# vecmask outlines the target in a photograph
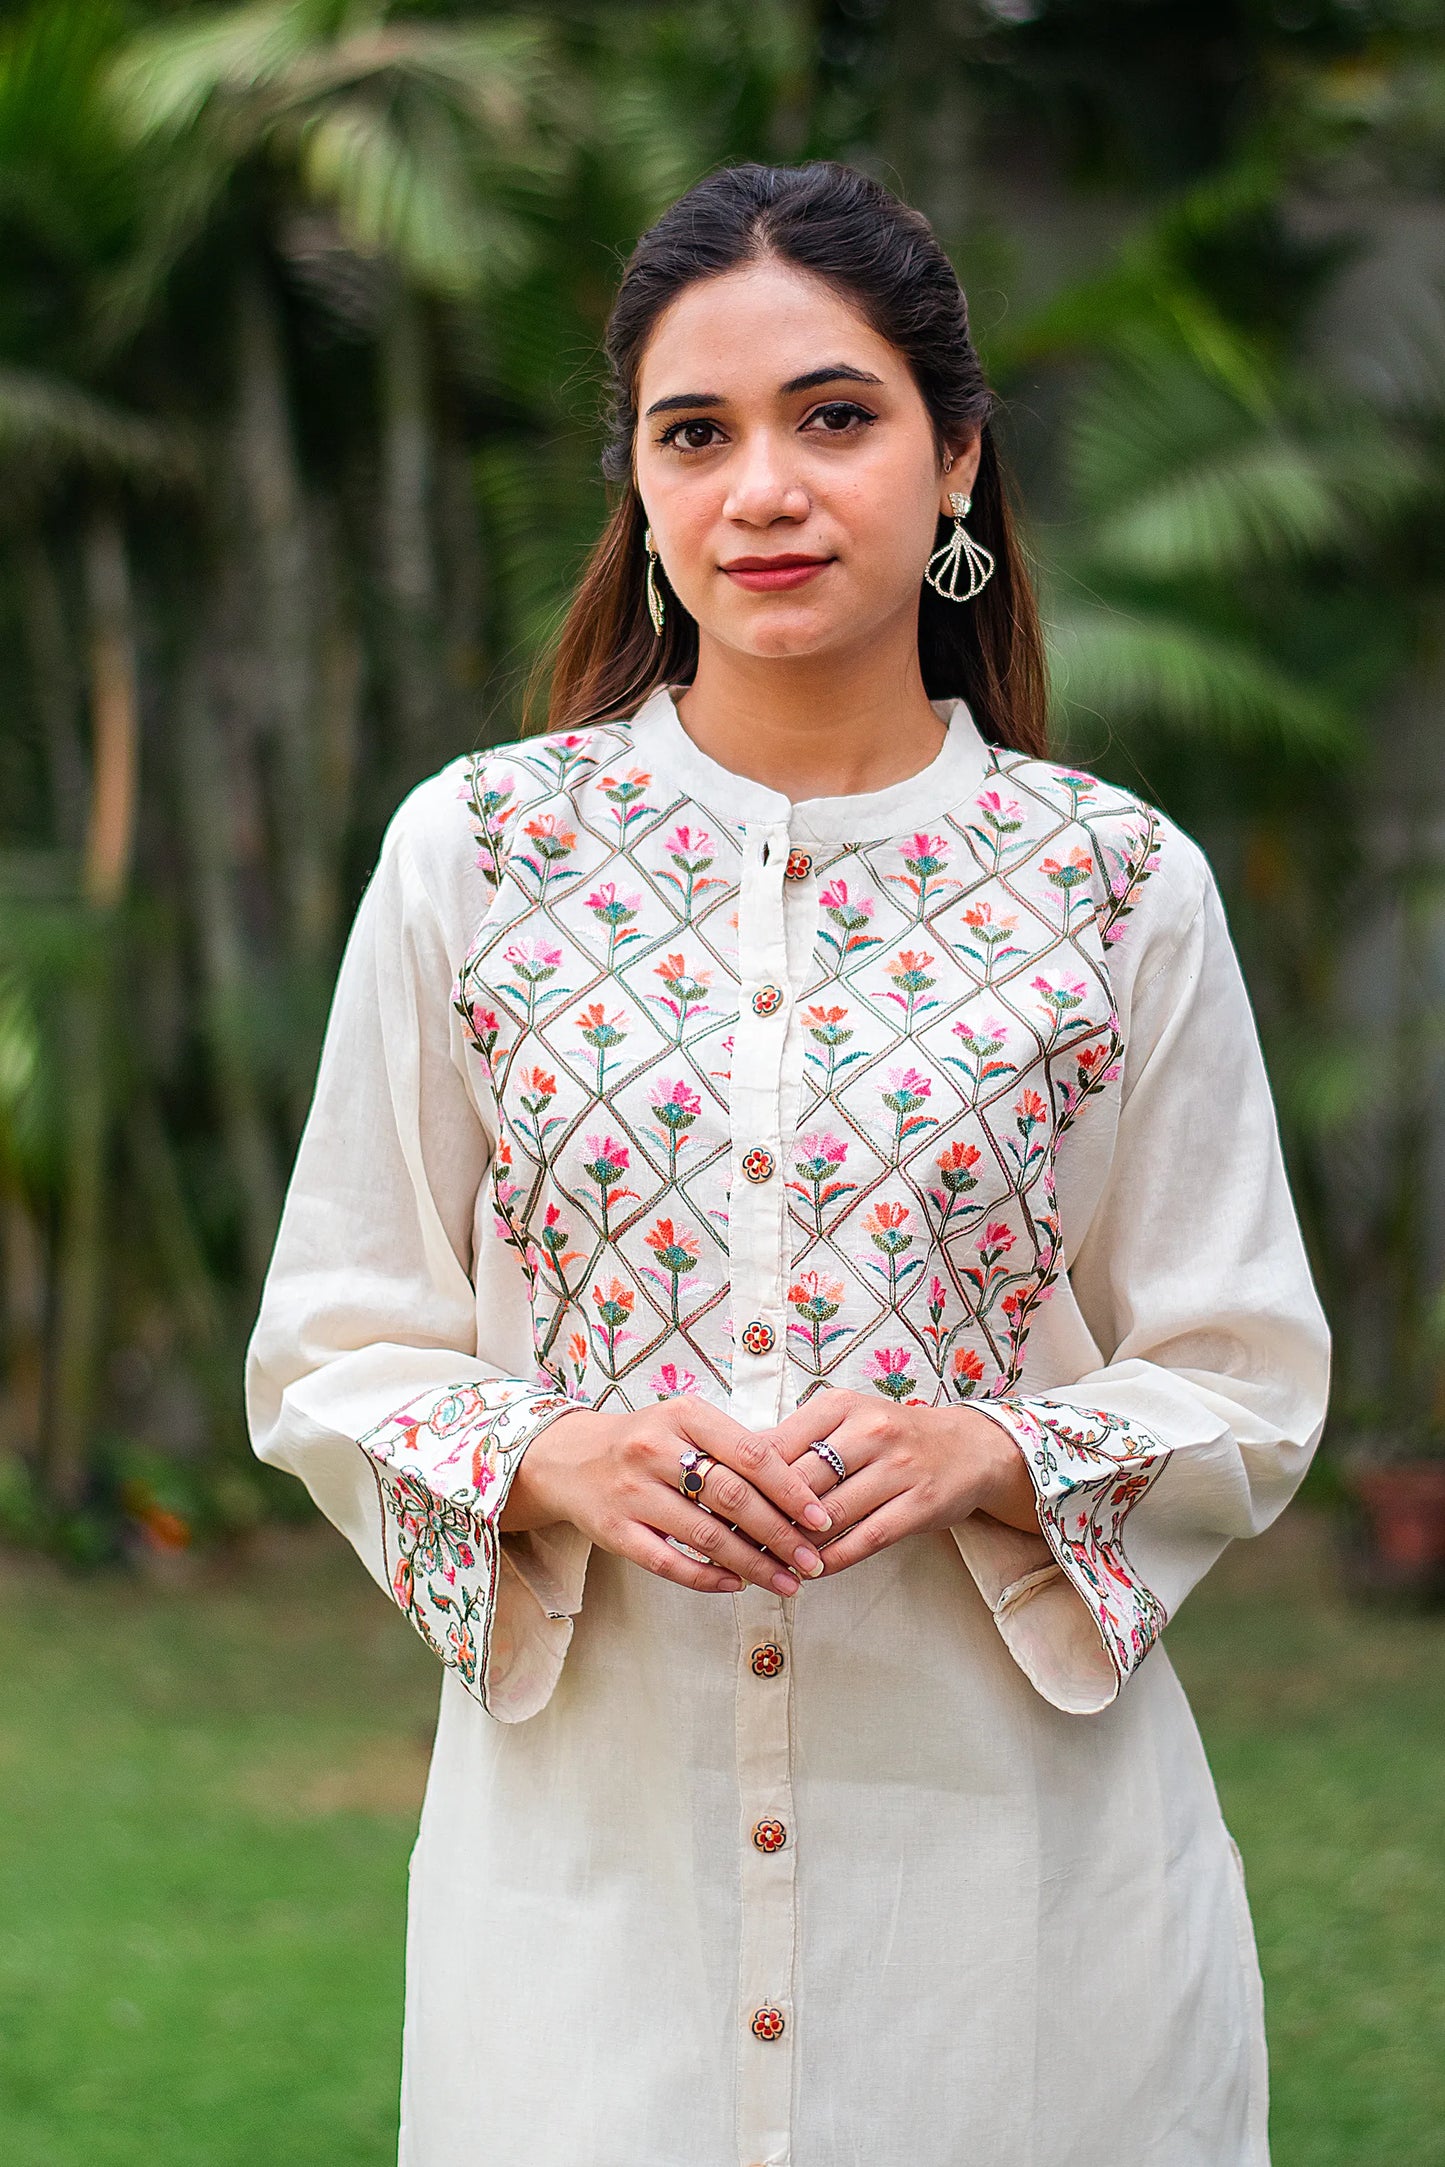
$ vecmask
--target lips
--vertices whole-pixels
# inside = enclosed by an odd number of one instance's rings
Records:
[[[823,570],[831,560],[790,554],[771,557],[738,558],[719,567],[736,583],[752,591],[778,591],[800,586]]]
[[[828,557],[729,557],[723,572],[780,572],[791,569],[797,563],[828,563]]]

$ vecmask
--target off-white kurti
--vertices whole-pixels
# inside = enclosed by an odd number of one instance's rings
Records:
[[[962,703],[938,703],[949,737],[927,770],[880,793],[795,804],[703,756],[662,690],[632,720],[463,759],[413,793],[394,820],[346,953],[317,1089],[250,1358],[256,1450],[299,1475],[446,1664],[436,1750],[412,1868],[401,2162],[416,2167],[1259,2167],[1267,2156],[1260,1990],[1245,1896],[1192,1719],[1157,1634],[1227,1541],[1268,1524],[1296,1486],[1323,1419],[1327,1342],[1288,1196],[1252,1020],[1211,878],[1196,847],[1132,796],[1083,775],[985,746]],[[495,1525],[520,1454],[545,1423],[579,1402],[613,1410],[693,1391],[761,1427],[829,1384],[930,1405],[970,1399],[1011,1430],[1037,1484],[1043,1537],[976,1518],[782,1598],[697,1596],[588,1546],[573,1528],[499,1537]]]

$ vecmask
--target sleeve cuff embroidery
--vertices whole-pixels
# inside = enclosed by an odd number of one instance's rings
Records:
[[[383,1550],[387,1581],[398,1607],[441,1660],[490,1713],[495,1713],[491,1660],[501,1556],[497,1523],[524,1450],[549,1422],[581,1404],[551,1389],[509,1379],[432,1389],[405,1403],[357,1441],[373,1467],[381,1502]]]
[[[1168,1620],[1164,1605],[1133,1571],[1126,1554],[1124,1537],[1128,1514],[1152,1486],[1167,1456],[1167,1447],[1152,1433],[1122,1415],[1034,1400],[975,1404],[1009,1432],[1022,1453],[1036,1491],[1041,1529],[1051,1551],[1093,1618],[1121,1685],[1143,1661]],[[1014,1600],[1027,1597],[1022,1587]]]

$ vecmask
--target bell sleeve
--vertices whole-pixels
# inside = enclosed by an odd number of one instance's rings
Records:
[[[429,784],[396,816],[354,924],[340,970],[317,1079],[247,1360],[247,1418],[258,1458],[297,1476],[427,1643],[494,1717],[515,1722],[542,1708],[556,1684],[581,1599],[587,1540],[569,1527],[501,1537],[499,1517],[524,1451],[547,1424],[578,1405],[533,1369],[524,1279],[513,1254],[491,1230],[483,1189],[493,1144],[467,1073],[468,1055],[453,1002],[454,963],[464,931],[446,927],[417,866],[436,855],[417,808]],[[477,879],[470,859],[448,886],[460,894]]]
[[[1268,1083],[1248,998],[1212,877],[1196,848],[1174,833],[1194,872],[1195,906],[1162,955],[1146,955],[1129,1002],[1121,1107],[1109,1168],[1069,1273],[1073,1298],[1099,1359],[1068,1385],[970,1404],[1004,1427],[1021,1451],[1034,1485],[1043,1543],[978,1515],[952,1532],[1011,1652],[1042,1696],[1067,1712],[1092,1713],[1113,1701],[1185,1597],[1231,1539],[1259,1533],[1277,1517],[1300,1482],[1323,1427],[1328,1381],[1328,1337],[1289,1194]]]

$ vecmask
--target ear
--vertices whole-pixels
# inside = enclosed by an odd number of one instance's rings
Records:
[[[940,477],[940,517],[951,518],[954,512],[948,500],[951,494],[972,496],[981,456],[981,433],[975,432],[972,436],[949,446],[945,454],[944,470]]]

